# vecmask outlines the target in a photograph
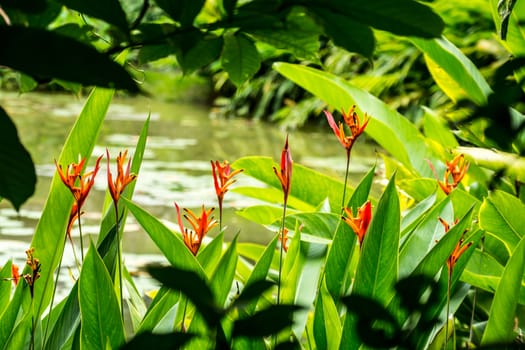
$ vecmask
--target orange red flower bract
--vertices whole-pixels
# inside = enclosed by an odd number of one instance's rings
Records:
[[[450,256],[448,257],[446,261],[449,272],[449,274],[452,274],[452,271],[457,262],[461,256],[473,243],[474,242],[469,242],[463,245],[464,241],[463,234],[462,236],[456,245]],[[443,219],[438,217],[439,221],[443,224],[446,234],[449,230],[451,226]],[[457,224],[457,219],[456,222]]]
[[[18,265],[14,264],[12,264],[11,268],[12,276],[12,280],[14,285],[17,286],[18,283],[20,278],[19,268]]]
[[[370,199],[358,209],[357,216],[354,217],[353,213],[351,208],[344,208],[344,212],[347,216],[342,216],[343,221],[349,225],[357,235],[360,247],[361,247],[366,233],[372,217],[371,204]]]
[[[124,169],[124,164],[126,160],[127,154],[127,150],[120,152],[116,159],[117,159],[117,175],[114,182],[110,168],[110,157],[109,152],[106,148],[108,166],[107,169],[107,173],[108,185],[111,196],[114,202],[118,202],[121,195],[125,189],[125,187],[135,179],[137,175],[133,174],[130,174],[131,158],[127,164],[126,169]]]
[[[75,220],[78,219],[79,211],[83,205],[91,189],[94,184],[95,178],[100,168],[100,163],[102,156],[97,159],[95,166],[91,171],[80,174],[85,164],[85,158],[80,160],[79,163],[73,163],[69,164],[65,171],[62,168],[55,160],[56,167],[59,175],[63,183],[69,188],[75,199],[70,214],[67,231],[68,236],[70,236],[72,227]]]
[[[280,172],[274,165],[273,169],[281,184],[283,190],[284,196],[284,201],[286,204],[288,196],[290,192],[291,182],[293,163],[291,152],[288,145],[288,137],[287,135],[283,150],[281,154]]]
[[[245,169],[239,169],[232,172],[229,162],[225,160],[222,163],[217,160],[215,162],[211,161],[214,184],[215,189],[219,204],[219,208],[222,209],[222,204],[224,196],[230,186],[236,181],[233,177],[242,172]]]
[[[185,244],[192,253],[192,254],[196,256],[200,247],[204,237],[210,229],[217,225],[217,222],[211,215],[215,208],[212,208],[206,210],[204,204],[202,207],[201,214],[198,218],[190,209],[183,208],[186,214],[181,215],[181,210],[177,203],[174,203],[176,208],[179,227]],[[182,215],[189,222],[193,229],[185,228],[182,222]]]
[[[444,175],[444,180],[442,181],[437,180],[439,187],[443,190],[446,195],[451,194],[452,190],[456,188],[464,177],[468,170],[469,166],[469,162],[464,159],[464,154],[459,154],[451,161],[446,163],[446,169]],[[434,169],[431,164],[432,169]]]
[[[350,135],[346,136],[344,129],[343,123],[336,124],[333,116],[330,112],[325,110],[324,112],[328,122],[334,133],[343,147],[349,152],[357,139],[364,131],[368,123],[369,119],[365,112],[363,123],[362,121],[362,125],[359,117],[355,111],[356,106],[354,104],[346,114],[343,109],[341,111],[345,124],[349,127],[350,131]]]

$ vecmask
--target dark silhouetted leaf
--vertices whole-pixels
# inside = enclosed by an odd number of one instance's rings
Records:
[[[172,350],[179,349],[196,335],[189,333],[172,333],[156,334],[149,332],[144,332],[137,335],[126,344],[119,349],[122,350],[141,350],[145,349],[166,350]]]
[[[275,285],[275,283],[267,280],[258,280],[251,283],[244,288],[240,294],[235,300],[232,306],[236,306],[240,304],[249,302],[259,297],[266,291],[270,288]]]
[[[30,154],[22,144],[19,138],[15,125],[4,110],[0,106],[0,167],[2,170],[0,173],[0,196],[9,200],[18,212],[23,203],[34,193],[36,181],[36,171]]]
[[[352,295],[341,298],[342,302],[347,306],[349,312],[357,314],[357,333],[362,341],[366,345],[378,348],[390,348],[400,343],[401,329],[393,315],[378,302],[371,298],[359,295]]]
[[[13,0],[1,0],[0,5],[6,8],[10,8],[20,10],[24,12],[31,13],[38,13],[42,12],[46,9],[47,5],[47,0],[27,0],[23,1]]]
[[[273,305],[265,309],[259,311],[248,317],[234,321],[233,336],[259,337],[269,336],[277,333],[283,329],[292,326],[293,322],[293,314],[302,308],[296,305],[278,304],[280,305]]]
[[[48,31],[38,29],[13,26],[2,26],[0,30],[0,38],[2,38],[2,50],[0,50],[0,65],[4,65],[30,75],[38,80],[48,80],[55,78],[80,83],[84,85],[92,85],[127,90],[131,92],[139,92],[139,89],[129,73],[121,66],[93,48],[70,38]]]
[[[178,22],[184,27],[191,26],[196,16],[197,16],[205,2],[205,0],[179,0],[175,1],[171,0],[155,0],[158,6],[164,10],[171,18]]]
[[[223,8],[228,16],[229,17],[231,17],[232,16],[237,3],[237,0],[223,0],[222,2]]]
[[[371,58],[375,45],[375,39],[372,30],[369,26],[357,22],[347,17],[334,12],[319,8],[315,10],[314,14],[324,28],[325,34],[333,40],[334,44],[351,52],[359,53],[368,58]]]
[[[194,272],[177,268],[171,266],[165,267],[149,265],[147,269],[151,276],[161,282],[165,286],[171,289],[179,291],[185,295],[195,306],[205,319],[209,326],[216,327],[224,312],[216,306],[214,297],[212,291],[205,280],[200,277]]]
[[[223,39],[220,37],[206,37],[202,36],[192,38],[187,35],[182,36],[186,42],[178,51],[177,56],[178,61],[185,73],[190,73],[215,61],[219,58],[223,45]],[[191,39],[191,41],[187,40]]]
[[[117,27],[125,33],[128,33],[128,24],[125,13],[118,0],[92,0],[88,1],[80,0],[56,0],[67,7],[92,17],[100,19]]]

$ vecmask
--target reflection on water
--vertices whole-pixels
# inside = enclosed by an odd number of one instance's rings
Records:
[[[208,107],[198,105],[166,103],[143,98],[128,99],[114,99],[109,110],[94,151],[94,156],[104,154],[107,147],[113,156],[123,149],[133,150],[144,122],[149,114],[151,121],[144,161],[137,180],[134,201],[161,219],[173,223],[175,219],[174,201],[187,208],[198,208],[204,203],[207,207],[216,206],[216,201],[211,174],[210,160],[228,160],[232,162],[240,157],[251,155],[263,155],[279,159],[286,132],[274,126],[245,120],[210,119]],[[30,152],[37,166],[38,182],[35,195],[16,213],[6,201],[0,203],[0,263],[10,258],[23,262],[27,247],[47,195],[51,178],[55,172],[54,159],[58,157],[67,134],[83,106],[84,98],[78,99],[69,95],[48,95],[33,93],[20,96],[16,94],[0,93],[0,103],[16,124],[22,141]],[[322,130],[292,131],[289,136],[294,162],[318,169],[331,175],[342,178],[345,165],[344,152],[326,125]],[[235,215],[235,210],[250,205],[253,201],[229,191],[225,198],[225,214],[224,221],[227,226],[227,239],[238,233],[240,241],[268,242],[274,234]],[[123,245],[128,261],[151,261],[160,251],[130,216],[126,228]],[[105,162],[103,162],[93,190],[84,207],[83,232],[94,235],[98,233],[100,213],[107,185],[105,177]],[[358,143],[353,151],[352,170],[358,180],[375,160],[373,151]],[[238,184],[246,184],[254,181],[240,175]],[[95,162],[92,158],[87,167],[92,167]]]

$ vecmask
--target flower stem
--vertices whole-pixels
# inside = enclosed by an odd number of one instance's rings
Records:
[[[62,256],[59,262],[59,264],[57,268],[57,274],[55,279],[55,283],[53,289],[52,296],[50,304],[49,312],[45,330],[43,339],[43,343],[45,346],[45,343],[47,336],[50,322],[51,318],[51,313],[53,309],[54,301],[56,294],[57,287],[61,269],[63,258],[63,254],[62,252]],[[64,238],[63,251],[65,248],[67,238],[67,234]]]
[[[351,149],[348,149],[347,152],[347,158],[345,175],[343,193],[342,197],[341,210],[341,216],[343,213],[344,209],[346,205],[346,194],[347,186],[348,182],[349,172],[350,159]]]
[[[122,258],[121,245],[119,227],[118,202],[115,201],[114,204],[115,209],[116,227],[117,250],[117,266],[119,281],[120,300],[121,312],[121,316],[124,323],[124,315],[123,294],[123,290],[122,269],[121,262]]]
[[[283,239],[281,239],[280,250],[279,264],[279,268],[277,290],[277,304],[280,304],[281,278],[282,272],[283,257],[284,245]],[[280,235],[284,235],[285,225],[285,221],[287,205],[287,203],[285,200],[284,205],[283,211],[282,224],[280,230]]]
[[[449,319],[450,307],[451,291],[451,287],[452,273],[453,271],[451,267],[448,271],[447,291],[446,312],[445,334],[445,339],[444,348],[445,350],[448,348],[449,326]]]
[[[80,209],[80,205],[77,201],[77,212],[78,218],[79,232],[80,240],[81,258],[81,263],[83,263],[84,258],[84,254],[83,237],[82,232],[81,219],[80,214],[81,216]]]

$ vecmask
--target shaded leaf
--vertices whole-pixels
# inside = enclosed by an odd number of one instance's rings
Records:
[[[147,331],[137,335],[123,346],[118,349],[123,350],[141,350],[149,348],[149,349],[162,350],[172,350],[181,348],[196,335],[189,333],[168,333],[160,334]]]
[[[502,40],[506,40],[507,33],[509,21],[515,4],[516,4],[517,0],[498,0],[498,12],[501,20],[499,33]]]
[[[351,52],[356,52],[368,58],[371,58],[375,45],[375,40],[373,32],[368,26],[350,19],[344,15],[321,8],[316,8],[313,12],[314,15],[320,22],[324,29],[325,34],[333,40],[334,44]]]
[[[2,40],[2,49],[0,53],[0,64],[4,65],[32,76],[40,81],[48,81],[53,78],[80,83],[87,86],[92,85],[127,90],[131,92],[139,92],[139,88],[128,72],[121,66],[107,56],[99,52],[92,47],[65,36],[49,31],[38,29],[13,26],[0,26],[0,36]],[[38,60],[33,59],[38,56]]]
[[[234,321],[233,330],[233,336],[258,337],[263,337],[275,334],[293,324],[293,314],[302,308],[296,305],[278,304],[280,305],[272,305],[264,309],[257,312],[253,315],[246,318],[239,319]]]
[[[215,298],[212,291],[205,280],[195,272],[170,266],[168,267],[149,265],[147,269],[151,276],[159,281],[167,287],[181,292],[193,303],[198,311],[204,318],[210,327],[215,327],[223,315],[223,311],[218,308],[215,302]]]
[[[253,42],[243,35],[226,35],[224,38],[224,44],[221,59],[221,63],[224,70],[228,73],[229,77],[235,85],[239,86],[254,75],[260,69],[261,60],[260,56]]]
[[[0,174],[0,196],[10,201],[17,211],[19,210],[21,205],[34,193],[37,179],[35,167],[30,154],[20,141],[15,125],[5,111],[0,106],[0,162],[2,170]]]
[[[92,17],[100,19],[117,27],[124,33],[128,33],[128,25],[125,13],[121,6],[120,2],[117,0],[91,0],[88,2],[81,0],[56,0],[67,7]]]
[[[195,18],[201,10],[206,0],[179,0],[175,1],[171,0],[155,0],[158,6],[164,10],[171,18],[178,22],[184,27],[191,26]]]

